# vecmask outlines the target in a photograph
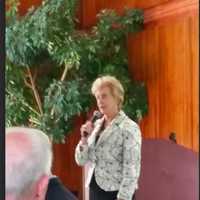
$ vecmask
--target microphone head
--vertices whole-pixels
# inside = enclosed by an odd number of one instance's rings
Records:
[[[96,110],[93,112],[93,118],[92,116],[91,122],[93,123],[98,119],[99,119],[104,115],[102,113]]]

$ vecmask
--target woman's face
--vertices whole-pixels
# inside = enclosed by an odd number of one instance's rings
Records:
[[[118,112],[118,102],[117,98],[113,96],[109,87],[107,86],[103,86],[105,87],[101,87],[95,92],[95,96],[97,103],[97,105],[101,113],[107,115],[112,115],[114,113]]]

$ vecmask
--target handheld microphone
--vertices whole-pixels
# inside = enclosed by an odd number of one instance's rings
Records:
[[[102,113],[96,110],[93,112],[93,115],[91,119],[90,120],[92,123],[93,125],[94,123],[97,119],[99,119],[104,115]],[[83,133],[85,138],[86,137],[87,137],[89,133],[85,131]]]

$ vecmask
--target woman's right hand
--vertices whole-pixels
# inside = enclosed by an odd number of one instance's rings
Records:
[[[93,131],[94,127],[92,122],[91,121],[87,121],[86,123],[81,126],[80,130],[81,134],[81,139],[83,143],[84,141],[84,144],[87,140],[92,131]]]

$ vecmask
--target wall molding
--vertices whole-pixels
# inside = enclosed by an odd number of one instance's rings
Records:
[[[162,20],[160,19],[171,17],[183,15],[189,15],[199,12],[199,1],[197,0],[176,0],[166,3],[150,8],[144,9],[144,23],[146,24],[152,22]]]

